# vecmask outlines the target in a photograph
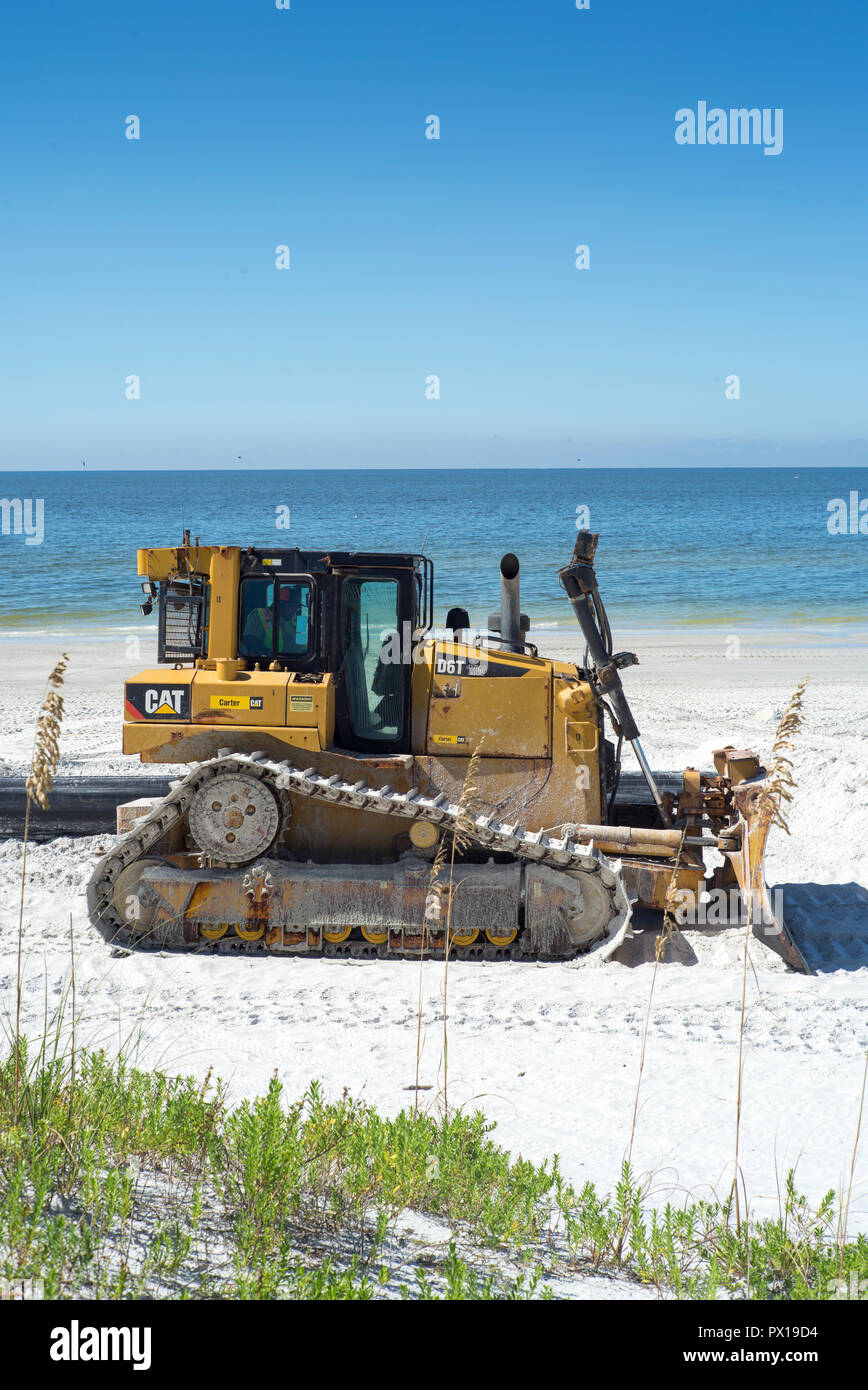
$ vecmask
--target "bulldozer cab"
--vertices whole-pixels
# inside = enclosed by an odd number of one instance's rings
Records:
[[[384,754],[410,751],[410,698],[413,639],[431,628],[433,611],[433,566],[421,555],[287,550],[265,552],[251,548],[198,557],[195,550],[185,557],[190,565],[188,574],[173,573],[160,581],[158,662],[205,662],[233,657],[250,671],[295,672],[297,681],[332,673],[335,687],[335,737],[341,747]]]
[[[340,745],[357,751],[408,752],[410,744],[410,642],[400,640],[431,624],[431,565],[423,556],[289,550],[267,554],[251,552],[242,557],[238,604],[238,657],[291,671],[331,671],[335,678],[335,734]]]

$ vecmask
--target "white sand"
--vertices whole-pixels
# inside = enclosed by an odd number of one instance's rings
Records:
[[[787,899],[812,950],[817,976],[796,976],[759,945],[752,946],[742,1140],[743,1179],[754,1211],[772,1214],[786,1169],[797,1164],[797,1183],[813,1199],[846,1182],[855,1132],[868,1032],[868,661],[865,645],[831,646],[818,634],[742,635],[740,657],[726,660],[727,632],[617,635],[617,647],[638,650],[643,664],[625,676],[648,756],[659,768],[709,767],[712,748],[726,742],[768,753],[777,718],[800,677],[808,673],[807,722],[795,755],[799,792],[791,813],[791,838],[776,834],[768,855],[769,883],[793,885]],[[85,922],[83,892],[97,840],[60,841],[31,848],[27,882],[25,1025],[35,1032],[68,985],[70,916],[74,925],[82,1038],[113,1043],[136,1035],[142,1060],[201,1076],[212,1066],[228,1080],[235,1098],[261,1091],[275,1069],[293,1095],[318,1076],[334,1096],[346,1086],[391,1113],[412,1102],[419,968],[406,963],[149,957],[113,960]],[[627,1144],[652,968],[611,964],[598,969],[511,964],[449,966],[449,1101],[481,1109],[498,1122],[497,1138],[513,1151],[538,1160],[557,1152],[568,1177],[612,1188]],[[698,964],[665,966],[658,972],[633,1162],[651,1178],[655,1197],[727,1191],[731,1175],[741,970],[738,932],[694,940]],[[72,644],[61,770],[63,774],[148,771],[119,753],[122,679],[153,659],[130,663],[119,644]],[[0,725],[0,773],[19,772],[29,758],[33,721],[55,647],[4,645]],[[0,1008],[13,1009],[21,842],[0,843]],[[423,1096],[433,1106],[442,1083],[442,965],[428,964],[424,974]],[[850,1228],[868,1231],[868,1142],[858,1156]],[[578,657],[578,644],[566,628],[536,634],[547,654]]]

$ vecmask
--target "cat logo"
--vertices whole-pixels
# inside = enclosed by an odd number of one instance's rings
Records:
[[[144,705],[146,714],[174,716],[181,713],[182,703],[185,692],[184,688],[176,689],[164,689],[160,691],[151,687],[144,692]]]
[[[126,717],[135,720],[190,720],[190,689],[188,685],[176,687],[160,687],[128,682],[126,686]]]

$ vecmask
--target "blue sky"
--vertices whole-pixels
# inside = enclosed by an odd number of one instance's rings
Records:
[[[595,0],[582,12],[570,0],[294,1],[288,12],[265,0],[73,6],[54,0],[5,12],[0,50],[4,209],[0,225],[3,330],[0,339],[0,467],[228,466],[485,465],[841,463],[866,461],[866,22],[864,6],[797,3],[657,4]],[[784,152],[767,157],[759,146],[677,146],[674,112],[698,104],[784,109]],[[575,270],[574,246],[590,246],[590,270]],[[274,269],[276,245],[290,245],[291,269]],[[425,139],[427,115],[440,116],[441,140]],[[140,116],[141,139],[124,138],[127,115]],[[725,399],[725,378],[740,376],[740,400]],[[141,399],[124,399],[128,375],[140,377]],[[424,398],[428,375],[440,376],[440,400]]]

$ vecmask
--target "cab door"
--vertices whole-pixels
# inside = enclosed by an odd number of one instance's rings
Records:
[[[409,751],[409,695],[412,654],[413,606],[412,571],[360,571],[340,575],[339,622],[341,647],[336,696],[336,726],[341,747],[384,754]]]

